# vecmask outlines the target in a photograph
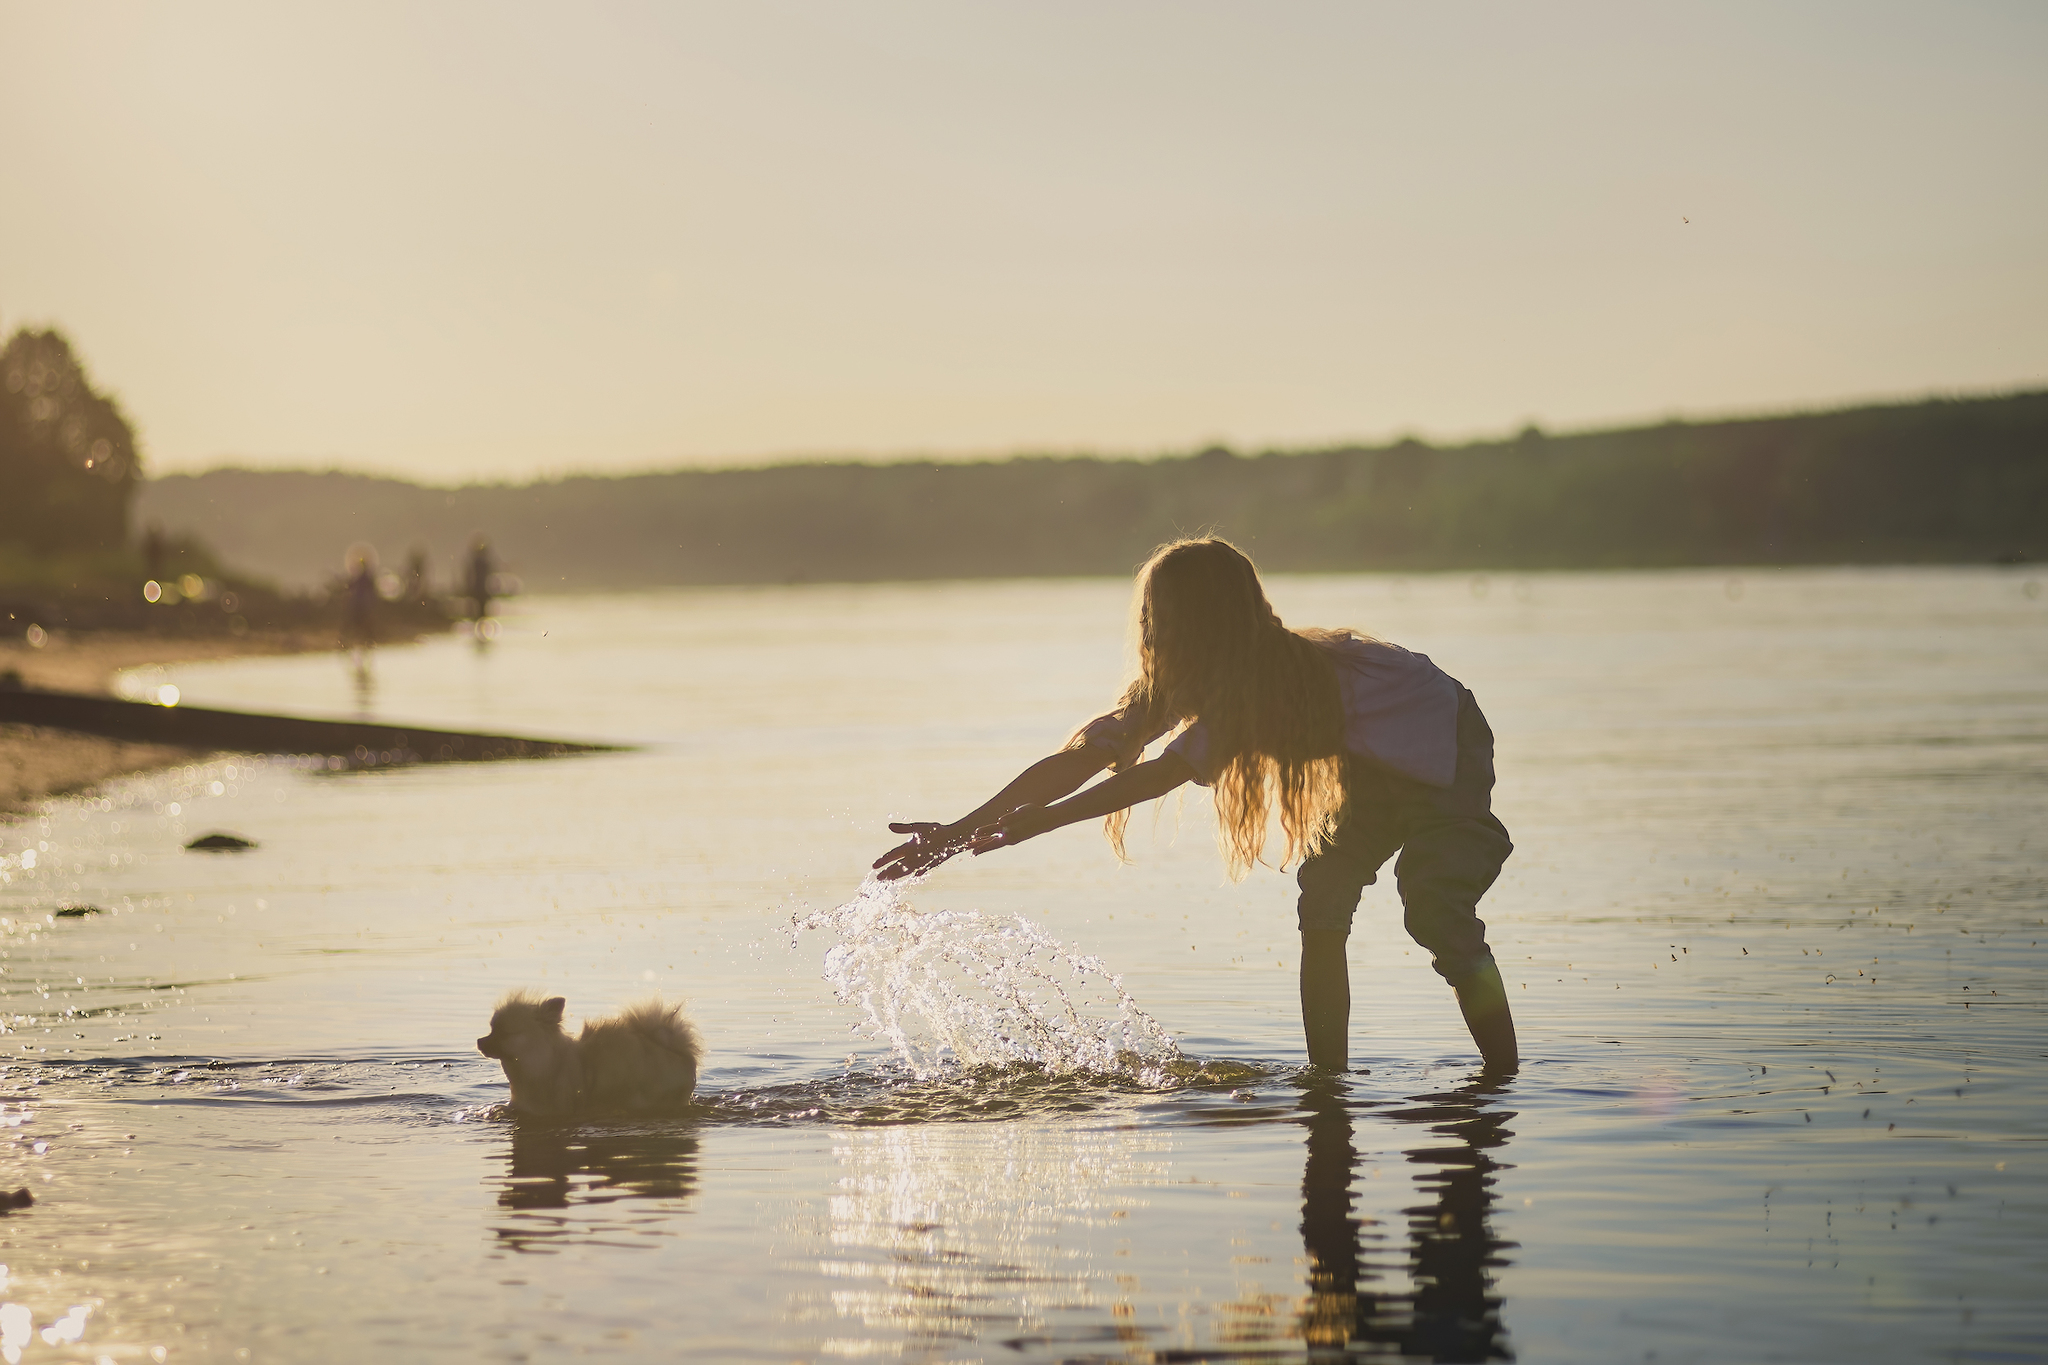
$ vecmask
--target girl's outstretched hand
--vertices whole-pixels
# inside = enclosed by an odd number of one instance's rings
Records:
[[[977,855],[1023,842],[1056,826],[1042,805],[1028,804],[993,822],[974,831],[970,845],[972,852]]]
[[[968,836],[936,822],[890,822],[889,829],[894,833],[913,836],[885,853],[872,864],[881,880],[896,880],[924,872],[962,851],[968,846]]]

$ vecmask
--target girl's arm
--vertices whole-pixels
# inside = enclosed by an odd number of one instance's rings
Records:
[[[1196,777],[1194,769],[1179,755],[1169,752],[1154,760],[1140,763],[1068,799],[1051,806],[1032,804],[1021,807],[974,831],[970,847],[976,855],[1016,844],[1056,828],[1087,819],[1096,818],[1164,795]]]
[[[1085,746],[1056,753],[1033,764],[984,804],[949,824],[922,822],[891,822],[890,831],[913,837],[884,854],[872,864],[884,881],[921,873],[966,848],[978,829],[1025,806],[1041,806],[1069,794],[1111,763],[1115,755],[1099,746]]]

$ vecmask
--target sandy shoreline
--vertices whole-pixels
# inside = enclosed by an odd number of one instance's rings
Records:
[[[15,672],[25,687],[107,695],[114,674],[133,667],[262,655],[303,653],[333,648],[329,633],[273,633],[189,639],[130,633],[97,632],[73,637],[53,635],[38,649],[20,640],[0,642],[0,676]],[[204,756],[204,751],[165,745],[124,742],[75,732],[25,725],[0,725],[0,819],[17,818],[43,799],[83,790],[114,777],[194,761]]]

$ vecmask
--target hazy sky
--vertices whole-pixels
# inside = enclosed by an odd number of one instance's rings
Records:
[[[375,469],[438,481],[842,453],[1119,451],[1489,432],[1536,420],[1555,427],[2043,383],[2048,374],[2048,7],[2037,3],[1482,4],[882,3],[685,5],[0,3],[0,326],[60,324],[128,410],[153,471],[238,463]]]

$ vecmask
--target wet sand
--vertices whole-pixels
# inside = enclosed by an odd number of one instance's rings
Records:
[[[96,632],[72,637],[53,633],[39,649],[19,640],[0,642],[0,678],[13,671],[28,688],[107,695],[115,673],[138,666],[264,655],[312,652],[333,647],[327,633],[269,633],[230,637],[182,638],[123,632]],[[0,725],[0,818],[18,815],[47,797],[80,791],[117,776],[195,761],[203,751],[174,746],[127,742],[39,726]]]

